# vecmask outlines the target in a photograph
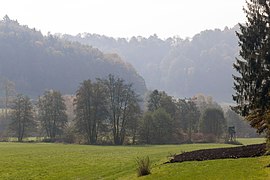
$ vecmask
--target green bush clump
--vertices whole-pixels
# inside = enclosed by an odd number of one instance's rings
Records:
[[[148,156],[147,157],[139,158],[138,157],[136,161],[137,165],[137,171],[138,177],[147,175],[151,174],[150,166],[151,166],[150,160]]]

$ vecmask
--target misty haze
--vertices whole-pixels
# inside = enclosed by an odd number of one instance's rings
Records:
[[[195,2],[168,0],[131,1],[121,0],[110,1],[102,0],[53,1],[49,0],[43,3],[32,0],[25,1],[12,0],[1,3],[0,20],[0,155],[0,179],[136,179],[143,175],[147,179],[269,179],[270,173],[269,155],[270,139],[270,43],[269,34],[270,0],[240,0],[236,2],[222,0],[218,1],[210,0]]]

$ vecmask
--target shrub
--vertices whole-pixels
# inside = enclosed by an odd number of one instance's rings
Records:
[[[172,154],[173,153],[168,153],[170,154],[166,157],[169,159],[169,163],[172,159],[174,159],[176,155],[176,153]]]
[[[137,165],[137,171],[138,177],[143,176],[150,174],[151,174],[150,169],[150,160],[148,156],[147,157],[139,158],[138,157],[136,161]]]

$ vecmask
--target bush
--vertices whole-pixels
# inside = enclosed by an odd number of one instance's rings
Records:
[[[147,157],[141,158],[137,158],[136,162],[137,164],[137,171],[138,177],[143,176],[150,174],[151,174],[150,169],[150,160],[148,156]]]
[[[170,153],[169,154],[167,157],[170,163],[171,161],[171,160],[175,158],[177,154],[175,152],[174,154]]]

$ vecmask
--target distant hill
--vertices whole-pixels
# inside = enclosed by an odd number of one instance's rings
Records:
[[[180,97],[190,97],[198,93],[203,93],[212,96],[219,102],[231,102],[233,90],[232,87],[233,83],[232,76],[234,72],[232,66],[238,53],[238,45],[235,33],[238,29],[237,26],[231,29],[227,28],[223,30],[216,29],[203,31],[195,36],[191,39],[183,39],[175,37],[162,40],[155,35],[148,38],[140,37],[133,37],[129,40],[122,38],[116,39],[109,37],[93,34],[84,33],[76,36],[66,35],[58,35],[65,39],[90,45],[98,48],[105,52],[117,53],[128,62],[131,63],[144,78],[148,88],[165,90],[170,94]]]
[[[11,20],[6,16],[3,21],[0,21],[0,77],[4,77],[14,82],[16,86],[17,91],[32,96],[37,96],[42,94],[47,89],[54,89],[59,90],[65,94],[74,94],[82,80],[100,78],[113,74],[124,79],[129,83],[133,83],[137,93],[142,94],[146,93],[146,88],[144,80],[135,70],[132,65],[124,61],[116,54],[105,54],[96,48],[90,46],[64,40],[50,34],[43,36],[40,32],[21,25],[16,21]]]

